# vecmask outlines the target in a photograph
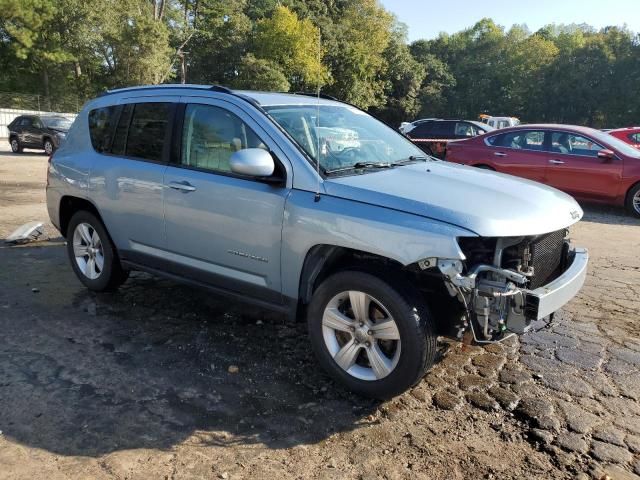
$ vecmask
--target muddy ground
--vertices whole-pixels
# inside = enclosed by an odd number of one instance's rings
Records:
[[[209,293],[136,272],[117,294],[91,294],[76,280],[68,264],[62,240],[49,224],[45,241],[21,247],[0,247],[0,478],[319,478],[435,478],[609,478],[640,479],[640,223],[618,209],[586,206],[586,218],[571,231],[576,244],[590,248],[591,264],[586,287],[549,328],[503,346],[469,347],[442,340],[438,363],[416,389],[386,403],[367,401],[344,392],[318,370],[307,343],[304,325],[287,325],[280,317],[214,297]],[[44,200],[46,156],[37,152],[15,155],[0,151],[0,239],[28,220],[48,220]]]

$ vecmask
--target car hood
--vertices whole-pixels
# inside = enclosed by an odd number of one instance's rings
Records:
[[[325,182],[325,191],[330,195],[419,215],[458,226],[487,237],[535,235],[555,231],[569,226],[582,218],[584,212],[572,197],[553,188],[531,181],[486,170],[440,161],[429,161],[357,175],[329,178]]]

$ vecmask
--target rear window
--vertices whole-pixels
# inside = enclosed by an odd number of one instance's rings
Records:
[[[92,145],[95,151],[100,153],[104,153],[109,151],[112,136],[114,127],[117,120],[117,116],[118,106],[107,107],[95,109],[90,112],[88,117],[90,137]]]

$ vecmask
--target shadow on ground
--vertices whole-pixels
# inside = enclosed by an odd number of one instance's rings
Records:
[[[298,444],[319,442],[334,432],[355,429],[377,405],[340,390],[320,372],[309,350],[304,325],[287,325],[281,317],[213,297],[210,293],[136,273],[117,293],[96,295],[87,291],[74,277],[67,262],[64,246],[0,247],[0,428],[5,436],[26,445],[65,455],[97,456],[121,449],[150,448],[166,449],[188,438],[195,443],[221,445],[262,443],[271,448],[287,448]],[[231,365],[238,367],[238,373],[228,373]]]
[[[595,223],[618,225],[640,225],[640,219],[633,216],[622,207],[618,207],[606,205],[583,203],[581,201],[581,206],[584,211],[583,221]]]

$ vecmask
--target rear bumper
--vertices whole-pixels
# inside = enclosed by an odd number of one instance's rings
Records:
[[[527,317],[538,320],[546,317],[559,309],[571,300],[579,291],[583,286],[586,276],[589,256],[587,250],[583,248],[576,248],[570,265],[560,276],[550,283],[534,290],[530,290],[526,292],[526,303]]]

